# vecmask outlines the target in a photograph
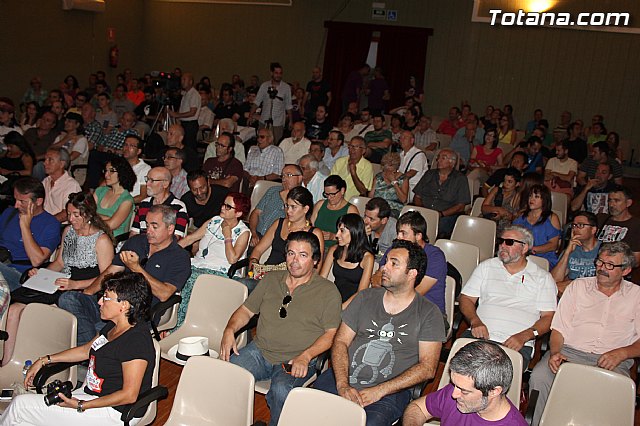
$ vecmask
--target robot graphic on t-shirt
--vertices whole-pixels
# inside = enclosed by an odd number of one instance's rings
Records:
[[[349,378],[350,385],[358,383],[358,375],[367,366],[371,368],[371,377],[369,381],[361,380],[359,383],[364,385],[373,384],[381,373],[386,379],[392,372],[395,361],[395,355],[392,344],[388,343],[395,337],[400,344],[402,344],[401,339],[395,335],[406,336],[407,334],[401,331],[396,332],[391,318],[388,323],[383,325],[379,331],[375,329],[366,329],[372,333],[368,338],[378,337],[378,339],[370,341],[360,346],[354,353],[351,364],[354,369]],[[359,364],[356,360],[359,353],[365,349]],[[387,365],[382,368],[380,368],[389,355]],[[376,328],[380,328],[374,320],[370,320]],[[397,327],[400,329],[406,326],[406,324]]]

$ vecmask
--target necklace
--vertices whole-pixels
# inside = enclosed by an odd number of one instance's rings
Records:
[[[294,232],[300,231],[304,230],[310,226],[310,222],[307,220],[306,220],[304,225],[298,229],[292,229],[292,224],[289,220],[287,225],[289,230],[289,233]]]

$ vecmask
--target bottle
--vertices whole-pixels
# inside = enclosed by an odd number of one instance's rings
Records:
[[[23,378],[26,378],[27,373],[32,364],[33,364],[31,360],[26,360],[24,364],[23,371]]]

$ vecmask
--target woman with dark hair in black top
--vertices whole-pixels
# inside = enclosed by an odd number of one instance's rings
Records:
[[[334,277],[334,281],[341,295],[344,310],[357,292],[369,287],[375,259],[366,236],[364,220],[357,214],[349,213],[340,217],[337,222],[337,245],[333,246],[328,250],[320,275],[327,278],[332,270]]]

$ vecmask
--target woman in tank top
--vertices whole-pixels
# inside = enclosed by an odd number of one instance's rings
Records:
[[[366,236],[364,220],[357,214],[349,213],[339,218],[336,231],[337,244],[329,249],[321,270],[320,275],[326,278],[333,272],[334,281],[342,297],[342,308],[346,308],[357,292],[369,287],[374,265],[374,257]]]
[[[321,230],[324,238],[324,246],[328,248],[336,244],[337,220],[346,213],[354,213],[358,214],[357,208],[348,202],[344,197],[346,189],[346,182],[339,175],[331,175],[325,179],[323,196],[327,199],[316,202],[311,219],[312,223]]]

